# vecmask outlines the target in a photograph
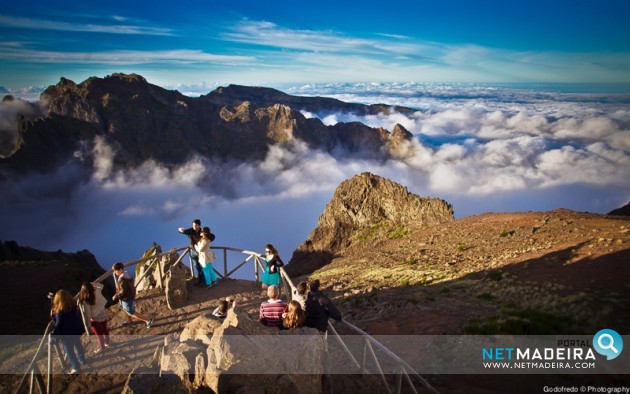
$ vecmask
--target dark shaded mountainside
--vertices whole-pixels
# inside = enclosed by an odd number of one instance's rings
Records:
[[[41,100],[47,104],[47,114],[36,119],[18,124],[17,152],[0,162],[0,170],[9,171],[47,170],[72,159],[89,161],[97,137],[102,137],[116,152],[115,163],[126,167],[138,165],[150,159],[169,165],[181,163],[196,155],[210,159],[258,160],[263,158],[271,145],[288,143],[296,139],[306,142],[310,147],[330,151],[340,148],[349,153],[385,158],[396,151],[399,145],[413,136],[398,124],[390,131],[380,128],[372,128],[359,122],[341,123],[328,127],[316,118],[306,118],[300,111],[323,114],[339,111],[350,112],[360,115],[386,113],[392,109],[383,105],[352,104],[329,98],[291,96],[270,88],[236,86],[220,87],[204,96],[193,98],[151,84],[139,75],[114,74],[104,78],[92,77],[79,84],[62,77],[58,85],[51,86],[42,93]],[[407,108],[395,108],[400,112],[412,111]],[[12,151],[9,146],[2,151]]]
[[[66,253],[60,250],[55,252],[42,251],[29,247],[20,246],[14,241],[0,242],[0,274],[2,281],[0,288],[0,314],[11,318],[2,319],[0,326],[0,335],[41,335],[49,319],[50,302],[47,297],[47,293],[63,289],[70,291],[73,295],[79,292],[82,282],[94,280],[105,272],[98,263],[94,255],[86,250],[79,251],[75,253]],[[114,287],[113,281],[109,280],[105,282],[105,296],[112,296]]]
[[[613,210],[608,213],[608,215],[623,216],[630,216],[630,202],[624,206]]]

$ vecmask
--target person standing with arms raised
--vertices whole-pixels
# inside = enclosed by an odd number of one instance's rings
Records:
[[[184,234],[188,236],[190,241],[190,255],[193,262],[197,270],[199,279],[196,285],[201,286],[205,285],[206,281],[205,276],[204,278],[203,268],[199,262],[199,255],[196,249],[195,250],[195,245],[200,241],[201,237],[201,232],[202,228],[200,219],[194,219],[191,228],[185,229],[182,227],[178,228],[179,233]],[[215,237],[212,233],[210,241],[214,241]]]

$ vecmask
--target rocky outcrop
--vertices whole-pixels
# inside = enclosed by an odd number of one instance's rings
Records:
[[[16,98],[10,95],[4,96],[0,104],[0,159],[4,159],[9,157],[15,153],[23,144],[23,132],[29,124],[39,117],[45,115],[45,108],[39,103],[33,103]]]
[[[312,328],[304,328],[293,330],[280,330],[263,326],[257,321],[250,318],[247,313],[239,308],[232,308],[225,319],[217,325],[218,321],[210,317],[200,316],[187,325],[177,342],[167,337],[165,351],[160,363],[162,372],[177,374],[188,387],[208,387],[214,392],[248,392],[252,390],[263,392],[290,393],[322,393],[322,378],[325,366],[324,359],[326,349],[324,337]]]
[[[166,393],[189,393],[193,391],[175,374],[167,374],[160,376],[157,371],[145,366],[139,366],[130,373],[120,394]]]
[[[408,226],[419,227],[436,225],[454,220],[452,206],[443,200],[435,198],[422,198],[409,192],[406,187],[384,178],[368,173],[363,173],[343,182],[336,190],[333,197],[318,220],[318,225],[311,233],[308,239],[298,247],[286,269],[292,277],[308,273],[328,263],[338,254],[351,245],[354,233],[375,226]]]
[[[205,353],[206,346],[201,343],[193,341],[189,341],[180,343],[177,339],[171,336],[165,336],[164,354],[161,359],[160,365],[161,371],[171,373],[176,375],[188,386],[193,385],[193,382],[203,383],[196,375],[197,358]]]
[[[613,210],[608,213],[608,215],[625,216],[630,216],[630,202],[624,206]]]
[[[169,309],[173,310],[187,305],[187,299],[188,295],[186,279],[187,275],[187,268],[182,264],[176,264],[178,265],[173,265],[168,269],[165,282],[166,292],[166,300]]]
[[[300,111],[306,110],[312,112],[339,111],[369,114],[388,111],[387,107],[345,103],[331,99],[290,96],[272,89],[231,86],[218,89],[208,95],[197,98],[186,97],[176,91],[170,91],[151,84],[139,75],[114,74],[105,78],[90,78],[79,84],[64,78],[56,85],[51,86],[42,93],[42,101],[47,103],[47,115],[21,125],[19,132],[22,139],[6,152],[7,158],[0,162],[0,172],[46,171],[68,161],[78,161],[89,166],[94,161],[96,138],[106,143],[115,151],[114,165],[130,167],[152,160],[168,165],[181,164],[195,155],[214,159],[259,160],[264,158],[271,145],[282,144],[298,139],[305,142],[312,148],[332,151],[339,148],[349,152],[383,158],[389,157],[400,139],[411,138],[411,134],[395,132],[391,134],[386,129],[372,128],[360,123],[339,123],[328,127],[316,118],[306,118]]]
[[[194,341],[199,341],[206,345],[210,345],[212,336],[213,336],[215,329],[221,326],[223,321],[216,318],[218,317],[202,315],[194,319],[184,327],[180,335],[179,341],[183,342],[191,340]]]
[[[324,370],[325,340],[314,328],[304,328],[296,330],[279,330],[262,326],[258,321],[252,321],[245,312],[237,308],[229,309],[228,315],[222,325],[215,330],[210,345],[207,349],[207,367],[204,381],[206,385],[215,392],[247,392],[254,389],[267,392],[272,390],[279,393],[321,393]]]

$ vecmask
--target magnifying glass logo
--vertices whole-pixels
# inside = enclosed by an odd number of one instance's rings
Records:
[[[618,355],[619,351],[614,347],[614,339],[610,334],[606,333],[603,334],[598,337],[597,342],[598,344],[602,349],[607,350],[611,350]],[[604,345],[602,340],[605,338],[608,340],[608,344]]]
[[[618,357],[623,350],[624,341],[621,335],[617,331],[610,329],[602,329],[595,334],[593,338],[593,346],[595,351],[603,356],[605,356],[607,360],[612,360]]]

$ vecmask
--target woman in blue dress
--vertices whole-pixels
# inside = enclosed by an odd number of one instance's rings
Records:
[[[284,262],[282,261],[276,248],[270,244],[265,245],[265,254],[264,258],[266,262],[266,266],[261,280],[262,282],[262,288],[265,289],[272,285],[280,285],[281,281],[279,270],[280,267],[284,266]]]

